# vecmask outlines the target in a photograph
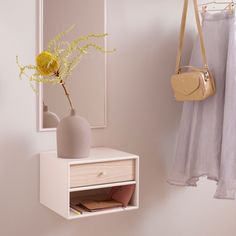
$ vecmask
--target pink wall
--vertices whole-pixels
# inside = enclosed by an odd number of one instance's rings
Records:
[[[174,103],[169,83],[169,77],[173,71],[175,62],[178,29],[181,12],[182,0],[108,0],[108,26],[111,37],[110,45],[115,45],[117,53],[109,59],[108,80],[108,113],[109,125],[108,129],[93,131],[94,145],[105,145],[140,154],[141,158],[141,207],[139,211],[89,218],[78,221],[66,221],[39,204],[39,160],[37,154],[40,150],[55,149],[55,133],[36,133],[36,99],[27,82],[18,80],[18,73],[15,63],[15,54],[19,54],[23,63],[28,63],[34,61],[35,41],[35,1],[23,0],[1,1],[0,18],[1,41],[0,48],[1,55],[0,62],[0,105],[1,109],[0,130],[0,235],[9,236],[94,236],[172,236],[176,235],[185,236],[234,236],[236,231],[236,205],[234,201],[226,201],[212,200],[216,184],[203,181],[198,189],[177,188],[167,185],[165,181],[167,171],[173,150],[182,105]],[[185,55],[189,55],[192,42],[189,38]]]

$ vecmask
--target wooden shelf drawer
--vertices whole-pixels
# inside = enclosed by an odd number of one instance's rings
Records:
[[[113,161],[97,163],[84,164],[72,165],[70,167],[70,188],[73,188],[86,186],[99,184],[103,184],[119,182],[126,181],[131,181],[135,179],[135,160],[131,159],[129,160]]]

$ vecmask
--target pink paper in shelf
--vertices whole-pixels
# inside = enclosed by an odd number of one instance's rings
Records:
[[[109,194],[109,198],[113,200],[115,200],[121,203],[122,203],[123,207],[127,207],[130,201],[135,190],[135,185],[126,185],[128,186],[123,186],[113,187],[110,192]]]

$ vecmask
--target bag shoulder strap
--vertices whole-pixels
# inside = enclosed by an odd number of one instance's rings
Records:
[[[179,73],[182,55],[183,50],[184,38],[186,26],[187,13],[188,9],[188,0],[184,0],[184,5],[182,17],[181,26],[179,43],[177,56],[176,67],[176,73]],[[203,60],[204,66],[207,70],[208,66],[206,52],[204,44],[203,34],[201,25],[198,11],[198,7],[197,0],[193,0],[194,6],[195,18],[197,26],[200,42],[202,58]]]

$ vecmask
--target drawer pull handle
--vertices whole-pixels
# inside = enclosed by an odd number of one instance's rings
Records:
[[[106,172],[104,171],[100,172],[98,175],[99,177],[107,175],[106,174]]]

